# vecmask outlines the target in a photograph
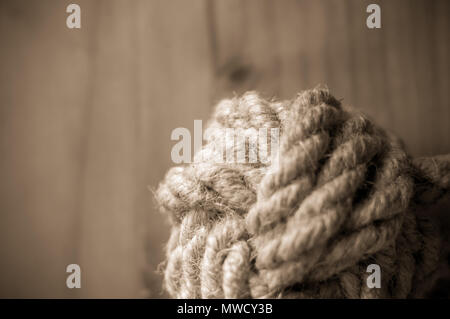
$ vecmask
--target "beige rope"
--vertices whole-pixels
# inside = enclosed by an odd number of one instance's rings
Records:
[[[417,218],[415,211],[448,193],[450,182],[450,156],[411,160],[398,140],[385,132],[359,113],[346,109],[323,88],[303,92],[291,101],[266,101],[253,92],[219,103],[208,126],[215,129],[236,128],[247,129],[247,134],[257,134],[259,128],[280,128],[279,162],[266,164],[215,163],[206,155],[201,162],[170,169],[157,192],[157,198],[162,210],[170,216],[173,227],[167,250],[164,286],[174,298],[257,298],[268,297],[291,298],[361,298],[412,297],[421,295],[418,287],[434,272],[439,251],[436,233],[427,221]],[[380,265],[382,272],[382,289],[371,289],[366,286],[367,266],[373,263]],[[224,143],[223,134],[211,134],[199,155],[214,154],[217,144]]]

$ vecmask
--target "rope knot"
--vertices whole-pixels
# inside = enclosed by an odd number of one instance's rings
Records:
[[[277,150],[278,162],[239,163],[235,162],[215,163],[208,157],[189,166],[171,168],[157,190],[157,199],[162,209],[171,216],[173,227],[167,250],[167,264],[165,270],[165,287],[172,296],[184,298],[303,297],[406,297],[416,294],[418,283],[433,273],[438,253],[437,239],[427,222],[417,218],[411,204],[418,193],[422,194],[433,185],[438,185],[442,192],[449,190],[447,158],[431,168],[426,159],[412,162],[399,141],[378,127],[362,114],[344,107],[325,89],[318,88],[300,93],[295,99],[288,101],[264,100],[255,91],[219,103],[208,126],[215,132],[228,128],[243,128],[249,134],[257,134],[258,129],[279,128],[280,142]],[[383,289],[370,289],[365,286],[366,268],[371,263],[377,263],[383,271]],[[227,151],[236,152],[239,145],[225,141],[222,133],[210,134],[200,153],[210,154],[215,153],[218,143],[226,143]],[[416,187],[419,177],[426,178],[427,183],[422,182],[420,188]]]

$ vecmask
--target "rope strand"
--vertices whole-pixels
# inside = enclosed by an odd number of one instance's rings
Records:
[[[450,155],[433,158],[410,159],[397,139],[379,128],[362,114],[344,107],[325,89],[318,88],[302,92],[293,101],[267,101],[254,92],[219,102],[208,126],[215,129],[197,155],[207,155],[194,164],[171,168],[155,194],[161,209],[169,215],[173,226],[166,252],[164,286],[174,298],[343,298],[402,298],[420,296],[419,286],[430,277],[436,267],[439,250],[437,237],[429,222],[416,217],[416,211],[450,192]],[[228,128],[245,129],[245,134],[257,134],[259,129],[280,128],[279,163],[214,163],[211,156],[223,142],[234,154],[237,146],[225,140],[219,130]],[[382,289],[367,288],[367,265],[377,263],[382,269]]]

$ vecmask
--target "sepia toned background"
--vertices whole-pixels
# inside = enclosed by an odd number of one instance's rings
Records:
[[[50,1],[0,0],[0,297],[37,297],[42,298],[167,297],[161,291],[161,276],[154,271],[163,258],[163,247],[169,228],[165,218],[155,210],[151,192],[171,165],[170,151],[175,142],[170,140],[170,132],[179,126],[193,130],[193,119],[206,119],[214,104],[221,98],[252,89],[262,91],[266,97],[292,98],[300,90],[324,84],[344,103],[363,110],[381,125],[402,137],[412,155],[421,156],[450,152],[449,34],[450,0],[347,1],[337,0],[212,0],[96,0]],[[381,6],[382,29],[369,30],[366,26],[366,6],[374,2]],[[82,273],[82,289],[66,288],[66,266],[73,263],[80,264]],[[81,6],[81,29],[67,29],[65,7],[73,2]],[[433,210],[445,233],[449,228],[449,201]]]

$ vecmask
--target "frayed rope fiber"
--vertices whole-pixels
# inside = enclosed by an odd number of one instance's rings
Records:
[[[257,134],[259,128],[280,128],[279,161],[275,167],[272,163],[216,163],[208,157],[224,136],[212,134],[197,155],[201,155],[203,160],[170,169],[155,194],[161,210],[169,215],[172,227],[166,250],[167,258],[163,264],[165,289],[175,298],[394,298],[421,297],[424,283],[429,282],[436,267],[439,253],[437,234],[428,221],[417,215],[422,206],[433,203],[448,192],[450,183],[450,156],[412,160],[405,152],[400,142],[354,110],[344,108],[325,88],[302,91],[295,99],[287,101],[269,101],[252,92],[219,103],[209,123],[210,129],[241,128],[249,134]],[[366,285],[369,264],[378,264],[381,270],[381,288],[370,288]]]

